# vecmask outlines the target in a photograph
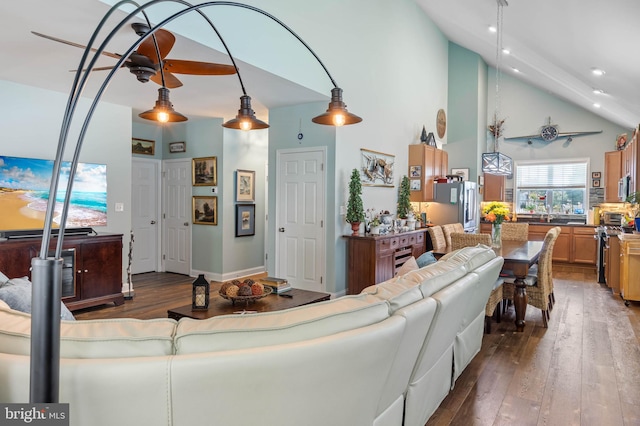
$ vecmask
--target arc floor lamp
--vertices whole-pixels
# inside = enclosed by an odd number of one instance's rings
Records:
[[[62,122],[53,170],[40,252],[38,257],[32,259],[32,305],[30,383],[30,403],[57,403],[59,396],[60,343],[60,310],[62,271],[61,253],[73,179],[75,175],[84,138],[89,124],[101,97],[115,74],[140,44],[149,37],[154,37],[156,53],[160,56],[154,33],[168,23],[188,13],[195,12],[200,14],[214,30],[224,46],[237,72],[235,61],[222,37],[209,18],[202,10],[214,6],[240,7],[259,13],[276,22],[302,43],[320,64],[332,83],[331,100],[326,112],[312,119],[314,123],[338,126],[359,123],[361,118],[348,112],[342,98],[342,92],[319,57],[294,31],[277,18],[261,9],[237,2],[211,1],[195,5],[179,0],[151,0],[142,6],[131,0],[122,0],[112,6],[99,23],[91,37],[79,63],[69,95]],[[136,16],[143,16],[150,29],[132,44],[108,73],[95,95],[81,125],[70,167],[68,183],[61,211],[58,236],[54,257],[49,257],[55,202],[59,185],[62,160],[77,106],[90,75],[98,59],[117,32]],[[238,74],[242,91],[240,111],[236,117],[222,125],[228,128],[239,129],[252,129],[269,127],[266,123],[256,119],[239,73]],[[145,11],[157,4],[168,1],[182,5],[183,9],[171,15],[152,27]],[[109,33],[98,43],[98,36],[111,16],[124,5],[132,5],[136,8],[113,27]],[[163,87],[159,90],[159,98],[156,104],[157,110],[172,108],[164,82],[164,74],[161,74]],[[151,110],[144,113],[147,119],[158,119]],[[161,62],[158,70],[163,73]],[[173,121],[185,121],[179,118]]]

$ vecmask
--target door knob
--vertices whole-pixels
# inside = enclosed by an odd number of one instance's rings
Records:
[[[189,226],[189,223],[188,222],[184,222],[183,226],[184,225],[185,226]]]
[[[154,221],[153,219],[150,223],[151,225],[155,225],[156,223],[155,219]]]
[[[278,231],[283,233],[285,232],[285,228],[284,227],[280,227],[278,230]]]

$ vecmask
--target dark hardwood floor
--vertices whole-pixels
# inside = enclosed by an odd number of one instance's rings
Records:
[[[598,425],[640,425],[640,303],[634,302],[628,307],[606,287],[596,282],[595,272],[582,270],[561,270],[555,269],[554,276],[556,301],[547,329],[543,328],[540,310],[529,306],[527,310],[525,332],[515,333],[513,306],[508,309],[500,324],[492,323],[492,333],[484,336],[482,349],[459,378],[453,390],[426,425]],[[167,273],[148,273],[134,276],[135,297],[121,306],[108,306],[73,312],[77,319],[92,319],[126,317],[143,319],[165,317],[167,309],[190,303],[192,277]],[[217,284],[213,284],[212,291],[217,291]]]

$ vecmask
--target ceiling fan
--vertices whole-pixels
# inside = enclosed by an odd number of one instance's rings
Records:
[[[568,143],[572,141],[573,137],[590,135],[602,133],[602,130],[596,131],[570,132],[559,132],[556,124],[551,124],[551,117],[548,117],[547,123],[540,128],[540,132],[538,134],[510,137],[505,138],[505,140],[524,139],[530,145],[532,144],[532,140],[539,139],[548,143],[560,138],[567,138]]]
[[[162,75],[158,72],[162,66],[164,77],[164,88],[174,88],[182,86],[182,82],[173,74],[208,75],[228,75],[237,73],[235,67],[231,65],[175,59],[165,59],[175,43],[175,37],[170,31],[159,29],[154,33],[158,46],[159,58],[152,37],[147,38],[139,45],[138,49],[131,54],[123,64],[141,82],[153,81],[162,86]],[[34,35],[79,48],[85,49],[87,46],[40,33],[31,31]],[[151,29],[144,23],[134,23],[130,25],[139,37],[144,35]],[[118,59],[123,56],[119,54],[103,51],[103,55]],[[112,69],[114,67],[95,67],[93,71]]]

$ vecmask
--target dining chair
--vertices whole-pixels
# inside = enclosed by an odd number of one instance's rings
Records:
[[[502,222],[502,230],[501,234],[502,240],[527,241],[528,239],[528,235],[529,223],[521,222]]]
[[[491,317],[496,316],[496,322],[500,323],[501,319],[501,308],[500,304],[503,299],[503,288],[502,284],[504,280],[499,277],[494,284],[485,307],[485,332],[490,335],[491,329]],[[491,235],[487,234],[474,234],[454,232],[450,234],[451,242],[451,249],[456,250],[464,247],[475,246],[482,244],[491,247]]]
[[[434,251],[441,251],[445,249],[447,245],[442,228],[438,225],[427,228],[427,231],[431,240],[432,246]]]
[[[549,310],[551,297],[550,296],[553,289],[552,264],[553,248],[562,228],[554,227],[547,232],[545,236],[537,264],[531,267],[525,280],[527,297],[527,304],[535,307],[541,310],[544,328],[548,328],[548,320],[550,319]]]
[[[528,235],[529,223],[523,222],[503,222],[502,225],[501,240],[524,241],[528,241]],[[516,278],[512,276],[505,278],[503,292],[504,298],[509,301],[513,300],[515,289],[514,282]],[[507,302],[505,303],[503,309],[506,309]]]
[[[447,246],[451,246],[451,234],[454,233],[462,233],[464,232],[464,228],[462,224],[460,223],[452,223],[450,224],[446,224],[441,226],[443,231],[446,243]]]

